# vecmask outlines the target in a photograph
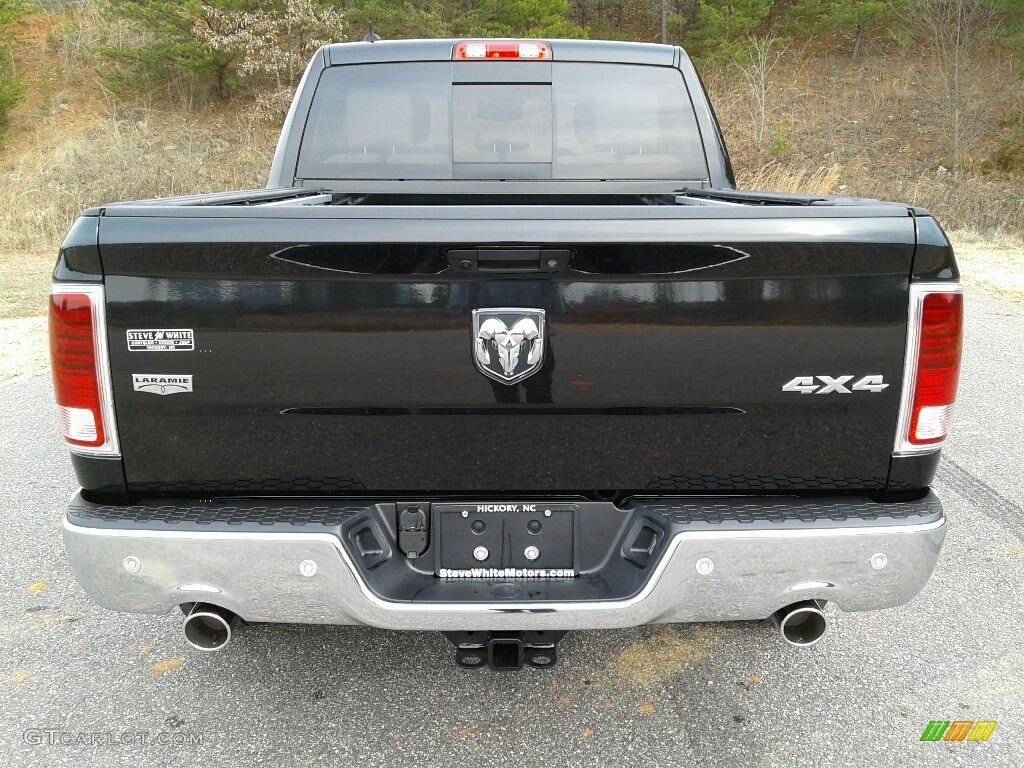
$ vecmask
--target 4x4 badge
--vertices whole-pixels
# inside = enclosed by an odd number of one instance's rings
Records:
[[[513,384],[526,378],[539,370],[543,362],[545,351],[545,312],[541,309],[517,308],[487,308],[473,310],[473,359],[478,369],[488,377],[505,384]]]

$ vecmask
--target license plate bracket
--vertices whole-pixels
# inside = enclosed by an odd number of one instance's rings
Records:
[[[436,563],[439,574],[443,570],[470,571],[474,569],[507,569],[531,571],[569,571],[575,574],[576,504],[493,503],[434,505],[438,546]]]

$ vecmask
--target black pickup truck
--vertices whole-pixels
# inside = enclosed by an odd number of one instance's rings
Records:
[[[899,203],[738,191],[711,106],[691,61],[679,47],[584,41],[434,40],[329,45],[315,53],[288,115],[266,189],[114,204],[85,211],[62,245],[51,294],[51,351],[56,400],[81,489],[67,508],[63,535],[74,572],[89,595],[107,609],[146,613],[185,612],[184,635],[197,649],[220,649],[241,621],[349,624],[446,632],[463,666],[550,666],[565,630],[664,623],[774,619],[790,644],[811,645],[826,631],[825,601],[852,612],[900,606],[921,590],[936,564],[946,528],[941,502],[930,489],[954,404],[961,344],[962,296],[951,246],[929,212]]]

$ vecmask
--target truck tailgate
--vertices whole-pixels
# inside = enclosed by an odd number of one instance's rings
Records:
[[[360,491],[491,494],[507,492],[872,490],[885,486],[896,424],[906,337],[908,283],[915,242],[914,218],[897,206],[802,208],[452,206],[259,208],[141,206],[106,209],[99,225],[115,405],[128,487],[135,492],[287,494]],[[543,309],[548,332],[544,369],[512,387],[488,379],[474,364],[473,310],[503,307]],[[449,268],[447,252],[498,246],[570,251],[570,268],[551,272],[497,274]],[[174,352],[129,343],[129,333],[191,330]],[[815,393],[783,390],[797,377],[812,377]],[[851,384],[868,375],[889,386],[851,391]],[[160,377],[191,377],[187,387],[160,387]]]

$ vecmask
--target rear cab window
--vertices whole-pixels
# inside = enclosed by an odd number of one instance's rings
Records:
[[[451,62],[346,65],[327,68],[321,76],[306,123],[298,161],[298,177],[326,179],[553,179],[565,180],[642,179],[703,179],[709,175],[694,111],[679,69],[659,66],[551,61],[549,82],[486,82],[487,67],[503,66],[492,61],[460,65],[478,68],[472,82],[460,82]]]

